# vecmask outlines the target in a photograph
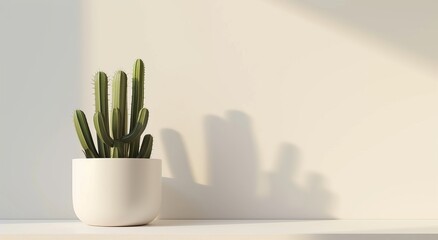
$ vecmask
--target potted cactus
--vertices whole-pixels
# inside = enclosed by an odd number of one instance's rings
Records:
[[[112,108],[109,112],[108,93],[108,78],[104,72],[97,72],[94,78],[95,90],[95,111],[93,119],[96,132],[96,147],[85,114],[80,110],[76,110],[74,114],[74,123],[79,140],[86,158],[72,159],[72,183],[73,205],[75,213],[80,220],[90,225],[105,226],[119,226],[144,225],[155,219],[158,214],[161,202],[161,160],[150,158],[152,150],[153,138],[150,134],[142,136],[148,121],[149,113],[147,109],[143,107],[144,97],[144,65],[141,59],[137,59],[134,66],[132,82],[132,95],[130,120],[128,120],[127,95],[127,75],[122,71],[117,71],[112,81]]]

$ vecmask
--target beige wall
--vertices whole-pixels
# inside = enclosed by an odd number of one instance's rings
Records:
[[[151,110],[150,130],[157,139],[153,156],[164,159],[165,199],[162,217],[171,218],[436,218],[438,214],[438,115],[437,68],[438,4],[433,1],[283,1],[279,0],[231,1],[84,1],[84,79],[88,79],[97,68],[112,73],[120,67],[130,72],[132,63],[138,56],[145,60],[147,73],[146,104]],[[84,91],[90,95],[89,81],[84,81]]]

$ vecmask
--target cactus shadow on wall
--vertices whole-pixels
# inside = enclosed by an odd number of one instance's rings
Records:
[[[297,180],[299,170],[299,153],[297,147],[289,143],[281,143],[278,155],[274,160],[275,169],[271,173],[261,173],[260,165],[259,148],[255,140],[250,117],[245,113],[238,111],[228,111],[225,118],[212,115],[206,116],[204,120],[205,132],[205,140],[207,144],[207,165],[208,185],[203,185],[196,183],[190,166],[190,160],[182,136],[177,131],[170,129],[162,129],[161,134],[167,161],[173,178],[163,178],[163,204],[161,218],[166,219],[276,219],[308,219],[312,218],[325,219],[332,219],[331,209],[334,199],[323,176],[317,173],[311,173],[299,174],[305,176],[304,183],[299,184]],[[261,186],[266,186],[266,191],[260,192]]]

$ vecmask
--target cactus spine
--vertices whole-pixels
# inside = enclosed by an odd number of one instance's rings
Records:
[[[139,59],[135,62],[132,83],[131,117],[128,131],[127,85],[127,75],[122,71],[116,72],[113,80],[112,93],[111,129],[110,124],[108,101],[108,80],[106,74],[102,72],[97,72],[94,78],[95,86],[95,113],[93,119],[97,135],[97,143],[98,149],[95,148],[92,136],[90,132],[85,114],[80,110],[75,110],[74,120],[76,131],[85,155],[88,158],[106,158],[110,157],[115,158],[121,158],[125,157],[134,158],[150,158],[153,142],[153,137],[149,134],[145,135],[140,147],[140,138],[147,125],[149,114],[147,109],[143,108],[144,90],[144,63]]]

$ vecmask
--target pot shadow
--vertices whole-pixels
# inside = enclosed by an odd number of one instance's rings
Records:
[[[258,221],[250,220],[211,220],[199,219],[201,220],[194,219],[188,220],[186,219],[182,221],[181,220],[165,219],[159,219],[149,224],[143,226],[164,227],[173,226],[171,227],[180,226],[206,226],[213,225],[217,226],[224,225],[233,225],[237,224],[244,225],[253,225],[269,223],[283,223],[298,222],[302,220],[256,220]]]
[[[181,134],[172,129],[163,129],[161,133],[165,154],[173,178],[163,178],[163,203],[160,218],[165,219],[325,219],[334,219],[331,212],[334,201],[334,197],[329,189],[327,181],[320,173],[306,173],[304,181],[298,181],[299,165],[299,150],[294,144],[284,142],[280,145],[278,155],[275,161],[276,168],[271,173],[262,173],[260,167],[260,158],[257,150],[258,148],[253,132],[251,118],[241,111],[227,111],[225,118],[212,115],[206,116],[204,122],[207,147],[207,160],[208,186],[196,183],[190,166],[191,162]],[[262,184],[267,185],[267,191],[263,193],[259,192]]]

